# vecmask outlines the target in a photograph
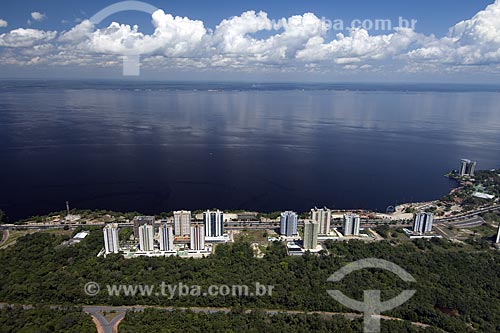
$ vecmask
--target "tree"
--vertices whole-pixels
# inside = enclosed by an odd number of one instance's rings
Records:
[[[429,324],[451,332],[489,332],[500,332],[500,285],[497,280],[500,275],[500,253],[489,249],[488,242],[470,237],[464,244],[456,244],[444,239],[404,241],[396,237],[391,241],[371,242],[355,241],[343,242],[330,240],[325,242],[329,255],[288,256],[286,245],[276,241],[268,246],[264,259],[254,257],[252,249],[248,243],[242,241],[217,245],[215,254],[203,259],[144,257],[126,259],[120,254],[96,257],[103,245],[101,227],[85,226],[91,233],[77,245],[60,247],[65,236],[44,232],[29,234],[16,240],[15,244],[0,251],[0,302],[35,304],[63,304],[156,305],[180,307],[221,307],[231,309],[283,309],[307,311],[350,312],[326,293],[333,287],[358,300],[363,298],[363,290],[383,290],[382,299],[390,299],[404,289],[417,288],[417,294],[402,306],[389,312],[390,316]],[[324,322],[312,316],[266,316],[260,320],[245,313],[222,314],[216,315],[173,313],[164,316],[146,312],[128,316],[122,325],[131,325],[122,332],[197,332],[202,331],[235,332],[355,332],[360,330],[361,320],[355,328],[347,328],[341,323],[330,327],[330,319]],[[273,286],[272,294],[259,297],[229,297],[220,295],[211,297],[133,297],[117,296],[111,297],[104,291],[93,297],[86,296],[82,289],[87,281],[97,281],[101,286],[115,284],[153,285],[161,281],[171,285],[181,282],[188,286],[200,285],[205,291],[210,285],[249,286],[251,292],[254,284]],[[408,284],[389,272],[375,270],[354,272],[336,284],[326,283],[328,277],[346,264],[363,258],[378,258],[391,261],[405,269],[417,280],[418,284]],[[0,332],[64,332],[74,322],[73,315],[63,321],[59,316],[49,323],[53,328],[49,329],[27,328],[21,331],[17,326],[7,326],[3,320],[0,308]],[[394,327],[388,320],[384,325],[392,325],[381,332],[413,332],[403,327]],[[151,326],[135,325],[134,318]],[[158,324],[155,318],[165,318],[165,324]],[[15,320],[20,317],[14,314],[3,316]],[[88,330],[74,328],[71,332],[88,332]]]
[[[4,211],[0,209],[0,224],[4,223],[5,215]]]

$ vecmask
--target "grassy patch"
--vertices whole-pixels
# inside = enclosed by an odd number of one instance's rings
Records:
[[[28,234],[36,232],[37,231],[27,230],[13,230],[9,231],[9,236],[7,240],[0,246],[0,249],[4,249],[10,246],[15,244],[18,239]]]
[[[235,235],[235,240],[237,241],[241,241],[251,243],[268,244],[268,237],[276,234],[272,233],[272,235],[269,231],[263,230],[244,230]]]
[[[52,234],[59,236],[71,236],[73,232],[74,231],[67,229],[69,230],[59,229],[47,229],[49,230],[44,230],[40,232]]]
[[[102,311],[101,313],[108,322],[110,322],[119,314],[115,311]]]

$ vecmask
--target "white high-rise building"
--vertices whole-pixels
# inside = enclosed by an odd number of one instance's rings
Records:
[[[475,175],[475,171],[477,163],[476,161],[472,161],[468,159],[463,159],[461,161],[461,165],[460,170],[459,172],[460,176],[468,176],[472,177]]]
[[[224,232],[224,221],[223,214],[220,210],[214,211],[207,210],[203,213],[203,217],[205,232],[205,237],[218,237],[223,236]]]
[[[313,222],[317,222],[319,225],[319,234],[329,234],[330,232],[331,214],[331,210],[325,207],[321,209],[316,208],[312,209],[311,210],[311,219]]]
[[[174,234],[178,236],[183,236],[188,235],[190,234],[191,218],[191,211],[187,211],[184,210],[180,211],[174,211]]]
[[[499,225],[496,239],[496,243],[499,244],[500,242],[500,223]]]
[[[108,224],[103,228],[104,242],[105,250],[105,254],[114,253],[118,253],[119,251],[119,245],[118,228],[118,224],[114,223],[110,223],[112,224]]]
[[[316,249],[316,248],[318,244],[318,235],[320,227],[320,226],[317,222],[305,221],[304,224],[303,245],[306,250]]]
[[[344,220],[343,228],[344,236],[355,235],[353,236],[358,236],[360,232],[360,217],[359,215],[351,214],[344,214],[343,218]]]
[[[173,228],[165,223],[160,226],[159,231],[159,243],[160,251],[173,251],[174,249],[174,241]]]
[[[298,217],[296,213],[291,211],[286,211],[282,213],[281,212],[280,234],[289,237],[293,236],[298,234],[297,233]]]
[[[190,246],[191,250],[199,251],[205,249],[205,235],[204,226],[199,224],[194,224],[196,225],[191,226],[190,241]]]
[[[414,213],[413,231],[417,233],[423,234],[427,232],[431,232],[432,230],[432,226],[434,218],[434,217],[433,213],[424,212],[420,212],[415,214]]]
[[[460,176],[465,176],[466,174],[467,166],[470,161],[471,160],[463,159],[461,161],[460,173],[459,171]]]
[[[132,222],[133,224],[134,237],[137,239],[139,238],[139,227],[146,224],[151,225],[154,227],[155,221],[155,217],[153,216],[135,216]]]
[[[143,225],[139,227],[139,247],[140,251],[146,252],[155,250],[154,249],[154,227],[150,225]]]
[[[475,161],[471,162],[469,170],[469,175],[472,177],[476,176],[475,175],[475,171],[477,163],[478,162]]]

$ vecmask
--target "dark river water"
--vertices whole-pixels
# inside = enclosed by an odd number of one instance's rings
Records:
[[[329,85],[173,84],[131,82],[0,81],[0,207],[12,220],[64,209],[66,199],[75,208],[106,209],[120,211],[138,211],[149,214],[172,210],[213,208],[270,211],[290,209],[300,211],[323,205],[333,208],[363,208],[384,211],[387,206],[405,202],[434,199],[446,194],[455,184],[442,175],[458,167],[460,158],[477,159],[479,170],[500,167],[500,93],[494,87],[390,86]]]

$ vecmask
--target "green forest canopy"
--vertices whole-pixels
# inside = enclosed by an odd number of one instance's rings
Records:
[[[411,321],[425,323],[442,328],[449,332],[484,331],[500,331],[500,254],[490,250],[485,243],[455,244],[445,240],[419,240],[397,244],[387,242],[365,243],[358,241],[326,243],[330,254],[289,257],[282,243],[272,243],[263,259],[255,258],[249,245],[243,242],[218,246],[215,254],[205,259],[167,258],[147,258],[124,259],[120,254],[97,259],[96,255],[102,247],[102,231],[95,228],[85,240],[74,246],[60,247],[64,237],[47,233],[30,234],[18,240],[16,244],[0,252],[0,301],[12,303],[45,304],[94,304],[127,305],[145,304],[167,306],[239,307],[253,309],[288,309],[339,312],[353,312],[342,306],[327,294],[327,289],[339,289],[349,296],[361,300],[364,289],[381,289],[383,299],[391,298],[404,289],[417,289],[417,293],[409,302],[385,314]],[[198,285],[205,287],[216,284],[239,285],[251,285],[255,282],[275,286],[271,297],[177,297],[170,299],[160,296],[111,297],[103,291],[93,298],[83,292],[84,285],[90,281],[98,282],[104,290],[107,284],[128,284],[157,285],[163,281],[168,284]],[[418,280],[415,284],[405,283],[391,273],[378,270],[365,270],[350,274],[335,286],[326,282],[328,277],[345,264],[359,259],[372,257],[389,260],[403,267]]]

